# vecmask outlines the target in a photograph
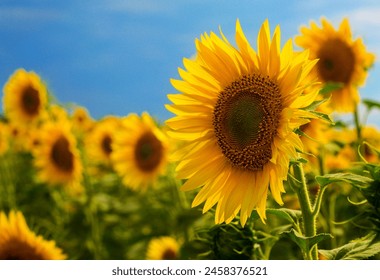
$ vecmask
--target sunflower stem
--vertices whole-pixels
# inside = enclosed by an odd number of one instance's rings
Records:
[[[303,168],[302,163],[298,163],[294,165],[294,169],[295,177],[301,182],[300,187],[296,189],[296,191],[299,201],[302,213],[304,230],[305,237],[312,237],[316,235],[316,215],[315,215],[311,204],[310,199]],[[305,258],[311,260],[318,260],[318,253],[317,244],[313,247],[308,249],[304,254]]]
[[[2,182],[1,182],[4,188],[3,191],[5,192],[5,196],[7,200],[6,202],[9,209],[17,209],[16,196],[14,177],[12,171],[15,164],[14,163],[11,159],[12,156],[16,155],[12,153],[7,153],[7,155],[6,153],[1,161],[1,172]]]
[[[354,120],[356,129],[357,139],[357,145],[359,145],[362,139],[362,134],[360,121],[359,116],[359,111],[358,106],[356,106],[354,112]]]
[[[83,174],[83,181],[85,186],[86,192],[86,196],[85,214],[89,222],[91,229],[91,237],[92,245],[92,249],[95,259],[103,259],[103,255],[102,252],[104,252],[102,245],[101,230],[99,225],[98,210],[97,205],[94,200],[95,191],[91,179],[87,173],[86,165],[84,160],[84,166],[85,166]]]

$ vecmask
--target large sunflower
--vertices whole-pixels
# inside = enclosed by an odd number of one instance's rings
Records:
[[[37,236],[29,229],[24,217],[21,212],[17,212],[11,211],[8,218],[2,211],[0,214],[0,260],[61,260],[66,259],[66,256],[61,249],[57,247],[54,241],[50,241],[44,240],[42,236]]]
[[[34,123],[45,115],[45,107],[47,103],[47,91],[46,87],[37,74],[33,72],[28,72],[23,69],[18,69],[9,79],[5,85],[3,91],[4,91],[3,102],[4,112],[6,116],[10,121],[18,123],[25,126]]]
[[[263,23],[258,36],[258,53],[251,48],[237,20],[236,29],[236,38],[237,48],[231,45],[221,33],[222,39],[213,33],[203,35],[200,40],[196,40],[197,55],[195,60],[184,59],[185,70],[179,70],[182,80],[172,80],[172,84],[182,94],[171,94],[167,97],[174,103],[166,107],[176,115],[166,122],[172,130],[169,135],[189,142],[177,154],[180,161],[177,167],[177,173],[180,178],[188,179],[181,189],[191,190],[204,186],[192,202],[193,207],[205,202],[203,212],[207,211],[216,204],[215,223],[230,222],[240,212],[240,221],[243,226],[255,207],[264,221],[267,195],[269,185],[273,198],[282,205],[281,194],[284,190],[283,182],[287,177],[290,158],[297,158],[296,149],[302,150],[303,146],[299,138],[293,131],[301,125],[305,124],[310,113],[300,109],[314,101],[316,93],[302,94],[305,89],[304,80],[316,62],[308,60],[308,52],[294,53],[290,39],[280,51],[280,27],[276,28],[271,40],[268,20]]]
[[[75,193],[81,191],[81,179],[82,165],[79,152],[76,146],[76,140],[71,131],[70,123],[62,121],[63,122],[57,123],[53,122],[45,124],[42,128],[38,139],[38,143],[33,152],[35,165],[38,171],[38,177],[40,181],[53,185],[64,185],[69,192]]]
[[[122,120],[122,125],[125,127],[115,134],[112,149],[111,159],[114,167],[118,174],[123,177],[123,184],[134,189],[146,189],[149,185],[153,185],[158,176],[163,173],[166,167],[168,159],[168,150],[169,146],[167,137],[156,125],[148,113],[143,113],[141,117],[135,114],[131,114]]]
[[[314,70],[322,82],[327,83],[341,84],[340,88],[332,92],[332,97],[328,104],[333,109],[339,112],[351,112],[355,110],[355,106],[359,103],[359,99],[358,87],[363,85],[366,79],[368,68],[372,66],[375,58],[372,53],[367,52],[361,38],[353,39],[348,19],[343,19],[337,31],[326,19],[321,19],[322,26],[318,27],[316,23],[311,22],[310,27],[301,27],[301,34],[295,38],[295,42],[301,47],[310,50],[310,58],[317,58],[320,60]]]
[[[179,258],[178,253],[179,255],[179,244],[176,239],[173,238],[168,236],[163,236],[165,237],[160,237],[152,239],[149,243],[147,249],[146,259],[151,260],[175,260]]]

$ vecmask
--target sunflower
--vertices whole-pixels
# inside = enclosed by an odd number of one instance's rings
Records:
[[[149,185],[153,185],[158,176],[164,172],[168,161],[168,139],[161,129],[158,128],[148,113],[143,113],[141,118],[135,114],[131,114],[122,120],[122,124],[124,128],[115,134],[112,149],[111,159],[114,167],[117,172],[123,179],[124,184],[134,189],[146,189]]]
[[[61,106],[57,104],[51,104],[48,109],[50,115],[50,119],[57,122],[62,121],[67,121],[69,118],[67,111]]]
[[[167,96],[174,103],[165,107],[176,115],[165,123],[173,130],[168,132],[170,136],[187,141],[186,145],[177,152],[178,165],[176,169],[179,178],[188,179],[181,189],[188,191],[203,186],[192,203],[193,207],[205,202],[203,212],[209,211],[216,203],[215,223],[230,222],[240,212],[240,221],[243,226],[255,207],[263,221],[265,220],[266,199],[269,185],[273,198],[282,205],[281,194],[284,190],[283,182],[287,177],[290,158],[299,157],[295,149],[302,150],[304,146],[293,130],[308,122],[311,113],[300,109],[313,102],[317,93],[303,94],[306,77],[316,63],[308,59],[308,52],[295,53],[290,39],[280,51],[280,27],[276,28],[271,40],[269,24],[267,19],[261,27],[258,37],[258,52],[254,51],[247,40],[238,20],[236,24],[236,38],[237,48],[230,44],[223,34],[219,37],[214,33],[202,35],[200,40],[196,40],[197,55],[195,60],[184,59],[185,70],[178,69],[182,80],[172,80],[173,86],[182,93]]]
[[[304,134],[305,135],[301,136],[301,141],[302,141],[304,145],[305,151],[311,153],[316,156],[318,156],[320,146],[326,144],[327,140],[325,136],[325,132],[328,130],[328,126],[326,122],[320,119],[312,119],[310,122],[300,127],[300,129]]]
[[[70,123],[66,122],[61,122],[59,123],[51,122],[44,125],[41,130],[38,139],[38,145],[36,145],[33,152],[34,158],[34,163],[38,171],[38,177],[40,181],[53,185],[61,184],[65,186],[69,192],[77,193],[81,191],[80,181],[81,181],[82,164],[80,160],[79,152],[76,146],[76,140],[71,131]]]
[[[120,124],[118,118],[112,116],[108,116],[95,123],[93,128],[86,137],[86,148],[88,157],[92,160],[97,163],[110,164],[112,149],[113,138],[115,133],[119,128]]]
[[[362,155],[365,159],[367,161],[373,163],[377,163],[379,162],[379,158],[378,154],[372,149],[380,150],[380,132],[376,127],[368,126],[367,126],[362,128],[362,136],[364,143],[362,149]]]
[[[4,154],[8,149],[8,130],[6,124],[0,122],[0,156]]]
[[[61,249],[57,247],[54,241],[50,241],[44,240],[42,236],[36,236],[29,228],[22,213],[20,212],[11,211],[8,218],[3,211],[0,214],[0,260],[61,260],[66,259],[66,255],[62,253]]]
[[[7,118],[12,122],[25,126],[35,123],[39,119],[43,118],[46,112],[45,107],[47,103],[47,91],[46,87],[37,74],[33,72],[28,72],[23,69],[18,69],[9,79],[5,85],[3,91],[4,91],[3,102],[4,112]]]
[[[328,172],[335,172],[339,170],[346,170],[350,168],[355,160],[356,160],[356,153],[352,146],[350,145],[346,145],[336,153],[326,155],[325,160],[325,165]]]
[[[317,58],[320,60],[314,70],[322,82],[326,84],[331,83],[340,85],[340,87],[334,91],[328,104],[330,108],[339,112],[353,112],[360,99],[358,91],[358,87],[363,85],[366,79],[368,68],[372,66],[375,58],[372,53],[367,52],[361,38],[353,39],[348,19],[343,19],[337,31],[326,19],[321,19],[322,27],[318,27],[316,23],[311,22],[310,28],[304,27],[301,28],[302,35],[296,36],[295,41],[300,47],[310,50],[310,58]]]
[[[151,260],[174,260],[179,259],[178,252],[179,254],[179,244],[176,239],[166,236],[164,237],[154,238],[149,242],[147,250],[146,259]]]
[[[86,133],[92,129],[94,122],[94,121],[85,107],[78,106],[77,108],[76,106],[72,114],[71,118],[73,129],[76,132],[80,134]]]

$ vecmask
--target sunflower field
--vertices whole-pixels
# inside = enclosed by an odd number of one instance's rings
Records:
[[[343,19],[337,28],[325,18],[302,27],[295,39],[281,40],[281,27],[271,28],[268,20],[264,21],[257,36],[257,45],[250,44],[240,23],[236,21],[235,41],[231,42],[223,33],[205,33],[195,40],[196,56],[184,59],[178,78],[170,80],[176,93],[168,94],[168,102],[165,106],[174,116],[162,122],[147,113],[126,112],[125,116],[108,115],[95,120],[86,108],[75,104],[62,104],[54,97],[43,77],[32,70],[15,69],[4,86],[2,101],[3,110],[0,121],[0,259],[140,260],[145,259],[167,260],[230,259],[264,260],[273,259],[380,259],[380,129],[366,124],[369,113],[380,109],[379,100],[362,100],[360,93],[376,57],[367,50],[362,39],[353,37],[348,19]]]

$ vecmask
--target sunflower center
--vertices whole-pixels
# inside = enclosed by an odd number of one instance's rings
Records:
[[[40,105],[40,99],[38,91],[33,88],[34,87],[29,86],[24,89],[21,100],[23,110],[29,115],[34,115],[38,114],[39,109]]]
[[[112,151],[112,146],[111,148],[112,141],[111,137],[109,135],[105,135],[102,140],[101,145],[101,147],[103,151],[106,155],[110,155]]]
[[[235,166],[247,170],[262,170],[264,166],[272,157],[272,145],[273,139],[276,135],[282,109],[282,100],[280,91],[277,84],[268,77],[256,74],[243,76],[229,85],[220,92],[214,110],[213,126],[217,141],[224,155]]]
[[[326,82],[334,82],[347,84],[350,80],[354,71],[355,61],[355,56],[351,48],[344,42],[340,38],[335,38],[326,41],[319,50],[317,54],[319,60],[317,68],[320,76]]]
[[[0,260],[42,260],[44,259],[42,255],[37,252],[35,248],[32,247],[28,244],[27,243],[17,239],[11,239],[1,246],[0,253]]]
[[[171,249],[167,249],[163,252],[162,256],[162,260],[175,260],[177,259],[177,255],[175,251]]]
[[[141,136],[138,140],[136,146],[134,154],[135,154],[135,158],[137,165],[142,171],[146,172],[150,172],[157,168],[161,161],[163,152],[163,148],[161,143],[152,132],[147,132]]]
[[[53,162],[56,166],[58,168],[65,172],[69,172],[73,171],[74,167],[74,156],[72,152],[70,150],[70,145],[67,139],[63,136],[61,136],[55,142],[51,150],[51,158]]]

